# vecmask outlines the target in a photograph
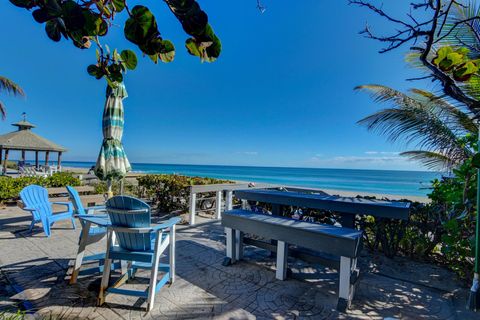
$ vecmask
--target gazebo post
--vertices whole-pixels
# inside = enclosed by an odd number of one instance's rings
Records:
[[[59,171],[61,167],[61,160],[62,152],[58,152],[57,168]]]
[[[45,156],[45,165],[47,168],[49,161],[49,151],[46,151]]]
[[[8,157],[9,149],[6,149],[5,152],[4,164],[3,169],[3,173],[6,174],[7,169],[7,165]]]
[[[26,151],[24,150],[22,150],[21,154],[21,158],[24,163],[26,160],[26,154],[25,156]]]
[[[39,167],[39,151],[35,151],[35,167],[38,171]]]

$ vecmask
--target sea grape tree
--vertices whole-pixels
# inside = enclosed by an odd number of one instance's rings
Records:
[[[155,63],[173,61],[175,54],[175,47],[172,42],[162,37],[154,14],[145,5],[136,5],[131,9],[127,0],[9,0],[12,4],[30,11],[36,22],[45,25],[45,31],[51,40],[58,42],[63,39],[70,40],[73,45],[81,49],[87,49],[91,47],[93,42],[97,47],[97,63],[88,67],[88,73],[98,79],[105,77],[110,86],[123,80],[123,74],[127,69],[134,70],[137,64],[137,58],[133,50],[124,50],[119,53],[115,49],[112,53],[107,46],[102,46],[100,39],[106,36],[114,24],[115,18],[121,14],[127,14],[128,18],[123,27],[125,38],[132,43]],[[168,9],[174,14],[181,24],[185,32],[190,36],[185,43],[187,51],[192,55],[199,57],[202,61],[213,62],[219,57],[221,50],[221,43],[209,23],[207,14],[203,11],[195,0],[164,0]]]

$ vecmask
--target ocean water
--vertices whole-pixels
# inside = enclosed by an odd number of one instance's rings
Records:
[[[345,169],[297,168],[275,167],[235,166],[207,165],[188,165],[132,163],[133,171],[147,173],[165,173],[170,174],[174,173],[192,176],[199,176],[242,181],[270,183],[286,185],[349,191],[409,196],[424,196],[430,192],[430,180],[440,177],[440,173],[421,171],[368,170]],[[63,166],[89,168],[95,163],[87,162],[80,162],[64,161]]]

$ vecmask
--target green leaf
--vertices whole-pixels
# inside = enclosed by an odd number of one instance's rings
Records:
[[[199,47],[195,41],[194,39],[190,38],[186,40],[186,47],[189,53],[192,55],[199,57],[201,57],[201,52]]]
[[[128,69],[133,70],[136,68],[138,62],[136,54],[131,50],[123,50],[120,54],[120,56],[125,65]]]
[[[87,68],[87,73],[88,71],[89,75],[93,76],[97,79],[98,79],[102,78],[104,74],[102,69],[99,67],[95,65],[89,65]]]
[[[159,34],[155,18],[151,12],[148,8],[143,6],[137,5],[132,10],[132,14],[129,19],[125,22],[124,32],[127,39],[133,43],[138,45],[145,44],[147,40]]]
[[[124,10],[125,6],[125,0],[113,0],[113,4],[116,12],[120,12]]]
[[[58,2],[58,0],[44,0],[45,4],[44,7],[50,16],[55,17],[59,17],[62,13],[62,8]]]
[[[469,61],[461,65],[456,69],[454,70],[453,75],[455,80],[458,81],[468,81],[472,75],[478,72],[479,71],[479,67],[474,63],[471,61]]]
[[[76,3],[76,2],[72,0],[68,0],[62,4],[62,15],[66,25],[68,29],[73,31],[78,30],[84,28],[86,23],[86,19],[83,13],[81,6]]]
[[[10,0],[11,3],[16,6],[19,7],[27,9],[30,9],[37,5],[37,1],[35,0]]]
[[[58,18],[57,18],[47,22],[45,28],[47,34],[50,39],[56,42],[60,41],[62,33],[65,31],[65,26],[63,23],[62,19]]]
[[[33,16],[36,22],[40,23],[44,23],[54,18],[54,16],[52,16],[48,13],[46,9],[42,8],[38,9],[37,9],[32,12],[32,16]]]

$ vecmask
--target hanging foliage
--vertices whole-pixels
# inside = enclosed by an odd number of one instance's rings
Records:
[[[166,63],[173,61],[175,54],[175,48],[172,42],[162,37],[155,17],[148,7],[141,5],[137,5],[130,9],[127,0],[95,0],[85,1],[63,0],[9,0],[14,5],[29,10],[37,23],[44,24],[47,35],[51,40],[58,42],[64,39],[71,40],[76,47],[87,50],[94,43],[98,45],[97,64],[88,66],[88,73],[98,79],[105,77],[110,85],[123,81],[123,74],[127,69],[131,70],[135,69],[137,62],[136,54],[131,50],[123,50],[119,55],[116,51],[112,53],[101,46],[100,38],[106,36],[113,25],[118,14],[127,14],[128,18],[123,26],[125,38],[137,46],[142,53],[149,56],[156,64],[159,60]],[[208,17],[195,0],[165,0],[168,7],[180,22],[185,32],[190,36],[186,41],[186,48],[189,53],[200,58],[202,61],[213,62],[219,57],[221,50],[221,43],[208,21]]]

